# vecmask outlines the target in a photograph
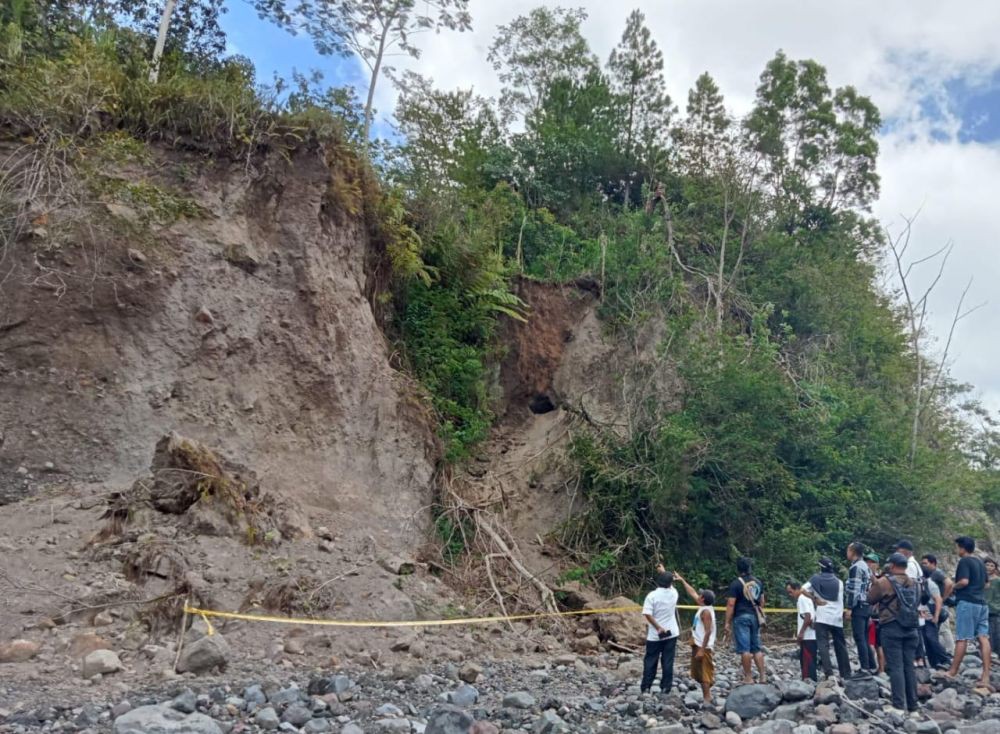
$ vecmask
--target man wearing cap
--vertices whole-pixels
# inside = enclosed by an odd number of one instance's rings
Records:
[[[975,555],[975,540],[967,536],[961,536],[955,539],[956,548],[960,559],[956,569],[954,586],[956,599],[956,647],[948,677],[956,677],[959,673],[969,642],[975,640],[979,641],[982,664],[982,675],[978,686],[984,688],[990,688],[991,650],[989,634],[989,613],[985,597],[987,573],[984,563]]]
[[[916,673],[914,664],[917,650],[918,632],[915,623],[903,624],[907,615],[903,605],[904,598],[911,612],[915,616],[918,601],[914,579],[907,574],[908,558],[898,551],[889,557],[889,573],[874,580],[868,594],[868,600],[877,616],[886,659],[886,668],[889,674],[893,708],[914,712],[918,710]]]
[[[832,637],[839,675],[843,678],[851,677],[851,668],[843,629],[844,611],[844,583],[834,574],[835,567],[831,558],[823,556],[819,561],[820,572],[812,577],[802,588],[802,592],[814,601],[816,605],[815,629],[820,664],[826,677],[831,677],[833,673],[830,657],[829,644]]]
[[[846,552],[847,560],[851,563],[846,588],[847,600],[846,598],[847,614],[851,622],[852,634],[858,653],[860,673],[877,673],[877,662],[871,654],[867,643],[869,620],[871,611],[867,599],[867,594],[871,584],[871,573],[864,559],[864,546],[858,542],[853,542],[848,547]]]

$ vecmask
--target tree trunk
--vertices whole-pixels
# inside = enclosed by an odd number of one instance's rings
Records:
[[[375,90],[383,59],[387,39],[392,21],[388,19],[385,24],[379,42],[379,46],[372,70],[364,115],[364,123],[363,138],[366,145],[369,140],[373,114],[372,110]]]
[[[149,80],[152,83],[156,83],[158,79],[160,63],[163,53],[172,15],[177,4],[177,0],[166,0],[160,20],[157,38],[152,56]]]

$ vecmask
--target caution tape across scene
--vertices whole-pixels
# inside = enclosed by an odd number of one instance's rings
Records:
[[[267,623],[346,627],[384,628],[389,627],[422,627],[456,625],[531,620],[549,617],[565,617],[589,615],[641,612],[642,607],[638,605],[556,612],[543,612],[507,615],[425,620],[386,621],[336,620],[288,617],[208,610],[186,605],[183,610],[185,614],[201,616],[207,623],[209,617]],[[766,614],[794,614],[797,610],[782,608],[764,608]],[[693,605],[677,605],[678,610],[696,610],[701,608]],[[714,607],[718,611],[725,611],[725,607]]]

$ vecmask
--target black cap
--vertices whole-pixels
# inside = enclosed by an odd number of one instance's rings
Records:
[[[907,557],[900,553],[897,552],[890,555],[888,559],[888,564],[895,566],[908,566],[908,561]]]
[[[914,548],[913,544],[907,539],[902,539],[894,546],[894,550],[901,550],[899,549],[907,550],[913,552]]]
[[[833,560],[827,556],[824,556],[819,559],[818,564],[821,569],[832,571],[835,568]]]

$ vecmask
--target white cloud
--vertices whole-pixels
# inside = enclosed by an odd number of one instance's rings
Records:
[[[896,125],[881,140],[882,197],[874,212],[888,222],[922,207],[913,248],[927,253],[950,239],[956,243],[949,268],[936,293],[932,329],[942,340],[946,335],[954,305],[970,274],[976,276],[969,301],[993,300],[960,325],[952,349],[954,377],[975,384],[990,407],[1000,410],[1000,374],[992,368],[1000,359],[1000,340],[991,328],[1000,322],[1000,297],[994,297],[995,283],[1000,281],[1000,233],[992,212],[1000,190],[1000,148],[979,144],[960,144],[955,137],[960,120],[949,114],[944,82],[959,77],[971,84],[979,83],[1000,66],[1000,48],[995,41],[1000,22],[1000,3],[964,3],[959,6],[927,0],[843,0],[834,4],[793,0],[669,0],[630,4],[568,0],[564,6],[583,6],[590,14],[583,30],[595,51],[604,60],[619,38],[631,7],[641,7],[665,56],[668,90],[682,108],[689,88],[700,73],[707,70],[716,78],[733,112],[744,113],[751,107],[760,71],[779,47],[793,58],[813,58],[826,66],[832,86],[851,84],[871,97]],[[444,33],[426,37],[422,59],[404,65],[434,78],[441,88],[470,87],[491,96],[500,91],[496,77],[485,56],[498,26],[542,3],[535,0],[471,0],[475,31],[467,34]],[[379,110],[393,109],[394,91],[385,83],[378,94]],[[943,115],[930,120],[920,102],[932,99]]]

